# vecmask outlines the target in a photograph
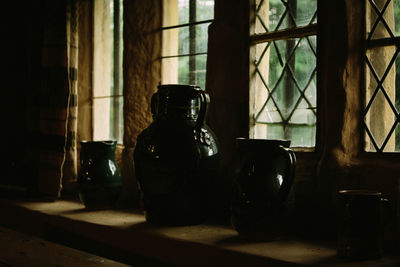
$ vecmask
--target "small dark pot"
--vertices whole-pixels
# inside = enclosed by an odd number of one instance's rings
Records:
[[[388,199],[382,198],[382,193],[377,191],[369,190],[342,190],[338,192],[337,208],[338,212],[338,228],[337,251],[338,256],[345,258],[357,260],[363,260],[381,258],[383,251],[383,234],[385,226],[390,218],[391,210],[391,205]]]
[[[152,111],[154,120],[138,137],[134,153],[135,172],[141,192],[147,221],[151,223],[167,225],[185,225],[202,223],[206,218],[208,210],[210,182],[215,181],[219,158],[219,152],[215,136],[209,128],[204,123],[208,100],[208,95],[197,86],[183,85],[159,85],[158,92],[153,95],[151,102]]]
[[[86,208],[93,209],[115,208],[120,192],[122,186],[122,182],[120,170],[115,161],[115,157],[116,141],[81,141],[80,165],[81,163],[78,179],[80,201],[85,204]]]

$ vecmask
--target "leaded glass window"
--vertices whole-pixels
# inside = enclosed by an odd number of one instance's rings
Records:
[[[292,146],[299,147],[315,147],[317,102],[316,69],[316,51],[317,47],[316,34],[317,12],[317,0],[255,0],[250,33],[251,50],[250,55],[251,64],[250,75],[250,96],[251,136],[257,138],[282,139],[292,139]]]
[[[400,0],[366,0],[366,39],[365,72],[366,76],[365,101],[365,106],[363,116],[363,122],[365,133],[365,150],[369,152],[396,152],[400,151],[400,73],[400,60],[399,56],[400,42]]]

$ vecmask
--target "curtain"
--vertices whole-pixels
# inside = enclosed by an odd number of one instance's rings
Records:
[[[76,180],[77,174],[77,150],[76,139],[78,110],[77,106],[78,100],[77,89],[78,77],[77,73],[78,53],[78,0],[66,0],[56,1],[48,0],[43,2],[43,32],[42,49],[41,72],[38,103],[40,116],[39,129],[39,171],[38,186],[39,192],[50,197],[58,198],[63,187]]]

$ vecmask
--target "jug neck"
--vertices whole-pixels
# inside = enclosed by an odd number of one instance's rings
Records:
[[[176,121],[195,122],[198,118],[201,108],[201,98],[199,97],[201,89],[197,86],[189,85],[181,85],[177,84],[175,85],[162,85],[158,86],[158,91],[153,96],[151,102],[152,113],[155,120],[163,120]]]
[[[94,159],[102,159],[106,158],[107,159],[114,160],[115,158],[116,141],[108,140],[104,141],[82,141],[80,142],[81,146],[81,151],[80,155],[82,160],[89,158]]]

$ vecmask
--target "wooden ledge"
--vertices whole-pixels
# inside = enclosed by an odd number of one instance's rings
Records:
[[[236,231],[229,227],[216,225],[203,225],[176,227],[158,227],[147,224],[142,214],[136,211],[128,210],[109,210],[87,211],[82,204],[71,201],[61,200],[54,202],[0,200],[0,209],[2,214],[0,221],[0,225],[43,237],[52,241],[56,241],[104,257],[134,265],[137,261],[146,262],[152,261],[153,265],[184,266],[264,266],[269,264],[280,265],[310,265],[371,266],[382,265],[393,266],[397,259],[383,257],[379,260],[362,262],[346,262],[337,258],[334,244],[327,244],[298,240],[284,240],[265,242],[246,242],[239,239]]]
[[[64,246],[35,237],[11,230],[0,226],[0,247],[2,248],[0,251],[0,266],[59,266],[92,267],[104,266],[107,267],[129,267],[127,265],[78,250]]]

